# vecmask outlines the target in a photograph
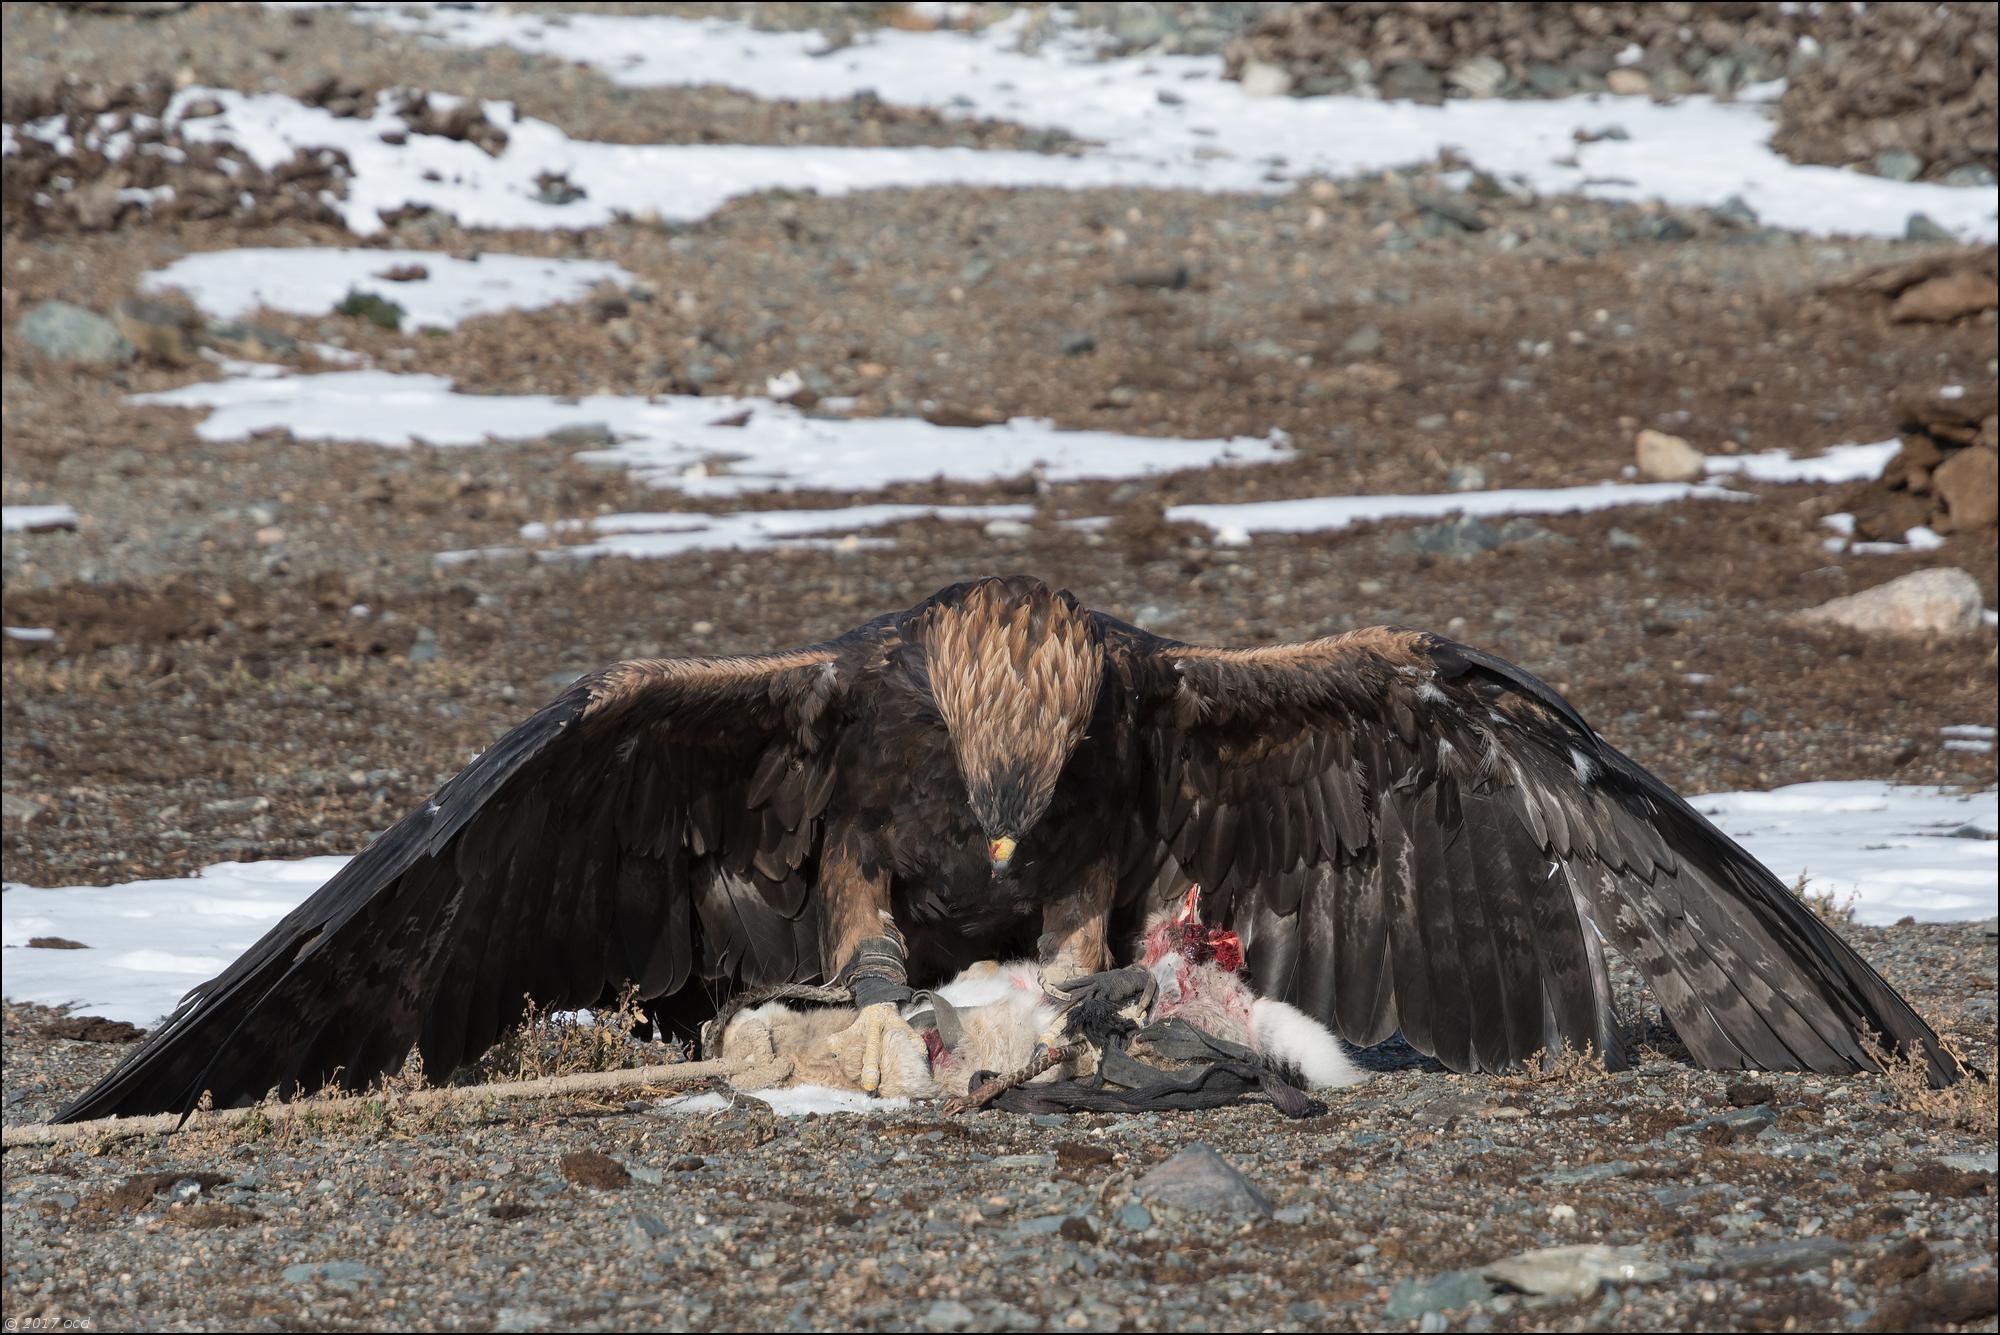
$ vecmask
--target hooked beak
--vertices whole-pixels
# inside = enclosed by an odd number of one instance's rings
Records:
[[[991,876],[996,880],[1003,877],[1007,874],[1016,845],[1015,839],[1003,837],[989,841],[988,852]]]

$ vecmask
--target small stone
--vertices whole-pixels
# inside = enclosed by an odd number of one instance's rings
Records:
[[[287,1283],[301,1284],[318,1282],[339,1286],[351,1286],[362,1283],[379,1283],[383,1277],[380,1272],[362,1263],[350,1261],[330,1261],[313,1263],[300,1263],[285,1267],[281,1273]]]
[[[1656,99],[1665,100],[1681,96],[1690,90],[1693,85],[1693,78],[1676,64],[1666,63],[1652,73],[1649,82],[1649,90]]]
[[[2000,1152],[1990,1151],[1982,1154],[1956,1154],[1941,1156],[1939,1162],[1943,1165],[1963,1172],[1992,1174],[2000,1172]]]
[[[1705,457],[1684,439],[1648,428],[1639,432],[1635,439],[1635,460],[1642,475],[1655,480],[1685,482],[1700,478],[1705,472]]]
[[[565,206],[587,197],[587,192],[570,181],[565,174],[545,171],[536,178],[537,192],[535,197],[538,202],[552,206]]]
[[[1379,328],[1373,324],[1365,324],[1354,331],[1343,343],[1342,350],[1346,355],[1357,357],[1372,357],[1380,351],[1383,345],[1383,336]]]
[[[949,1299],[934,1300],[921,1318],[924,1327],[931,1330],[952,1331],[963,1330],[973,1325],[977,1319],[973,1311],[964,1303]]]
[[[1641,550],[1645,544],[1637,536],[1619,527],[1612,527],[1607,534],[1607,546],[1612,550]]]
[[[1097,343],[1093,334],[1081,331],[1071,331],[1062,336],[1058,345],[1061,355],[1074,356],[1090,353],[1096,349]]]
[[[2000,455],[1993,446],[1975,445],[1957,451],[1933,471],[1932,490],[1941,498],[1950,517],[1953,532],[1962,533],[1993,527],[2000,521]]]
[[[1459,230],[1474,232],[1485,231],[1488,225],[1471,201],[1463,198],[1417,191],[1412,198],[1421,213]]]
[[[1874,164],[1876,174],[1891,180],[1907,182],[1916,180],[1922,173],[1925,165],[1922,159],[1913,153],[1902,149],[1890,149],[1877,154]]]
[[[1942,185],[1958,188],[1990,188],[1996,184],[1996,176],[1993,170],[1981,164],[1972,164],[1951,169],[1942,179]]]
[[[42,804],[29,798],[12,793],[6,793],[0,800],[0,814],[4,814],[4,822],[10,825],[25,825],[30,823],[43,813],[44,808]]]
[[[1923,213],[1919,212],[1910,214],[1906,221],[1905,240],[1920,242],[1956,242],[1956,236]]]
[[[1446,75],[1447,83],[1470,98],[1489,98],[1498,94],[1506,82],[1507,72],[1505,65],[1493,57],[1481,55],[1470,58],[1453,67]]]
[[[1947,322],[2000,306],[2000,285],[1992,276],[1967,269],[1962,269],[1926,280],[1905,290],[1894,300],[1889,316],[1895,322]]]
[[[1436,72],[1428,66],[1414,61],[1403,61],[1391,64],[1382,73],[1379,85],[1380,94],[1384,100],[1408,100],[1431,105],[1441,105],[1444,95],[1444,83]]]
[[[1777,1113],[1767,1104],[1759,1104],[1729,1112],[1715,1115],[1669,1130],[1666,1134],[1668,1138],[1697,1136],[1706,1131],[1715,1130],[1735,1136],[1749,1136],[1757,1134],[1774,1125],[1777,1120]]]
[[[1133,1232],[1141,1232],[1152,1226],[1153,1220],[1151,1213],[1145,1206],[1134,1202],[1126,1205],[1117,1212],[1115,1220],[1120,1227]]]
[[[1275,1211],[1269,1199],[1257,1186],[1207,1144],[1196,1141],[1150,1171],[1137,1183],[1136,1193],[1154,1201],[1190,1211],[1270,1218]]]
[[[1488,477],[1483,467],[1477,464],[1452,465],[1447,472],[1447,488],[1456,492],[1467,492],[1485,490],[1488,484]]]
[[[1446,1272],[1426,1280],[1407,1279],[1396,1283],[1382,1314],[1389,1321],[1403,1321],[1421,1317],[1425,1313],[1460,1308],[1484,1301],[1493,1296],[1494,1286],[1485,1279],[1478,1270],[1466,1269]]]
[[[115,322],[120,332],[134,348],[138,355],[162,364],[178,366],[191,362],[196,354],[195,329],[199,319],[189,310],[165,303],[134,298],[120,302],[115,312]]]
[[[546,436],[550,444],[562,448],[602,448],[615,444],[616,436],[605,422],[588,422],[557,429]]]
[[[1414,423],[1419,430],[1430,431],[1442,430],[1449,424],[1449,418],[1444,413],[1420,415]]]
[[[1180,291],[1187,287],[1192,273],[1184,263],[1168,267],[1139,270],[1120,275],[1117,281],[1125,285],[1143,289]]]
[[[1871,634],[1897,636],[1967,635],[1983,628],[1983,600],[1977,579],[1959,568],[1942,567],[1915,572],[1863,592],[1838,598],[1795,615],[1794,621],[1807,625],[1835,625]]]
[[[1293,82],[1291,74],[1281,66],[1259,61],[1249,61],[1244,64],[1239,78],[1244,93],[1254,97],[1283,96],[1291,90]]]
[[[983,532],[987,537],[997,539],[1015,539],[1027,537],[1032,534],[1032,526],[1019,520],[1002,518],[992,520],[983,526]]]
[[[1714,1264],[1719,1271],[1759,1274],[1789,1273],[1822,1268],[1853,1253],[1853,1245],[1835,1238],[1813,1237],[1722,1249],[1716,1253]]]
[[[53,360],[97,365],[125,365],[133,360],[137,351],[111,321],[86,308],[62,301],[44,301],[19,321],[17,331],[23,340]]]
[[[1424,554],[1464,560],[1515,542],[1546,540],[1554,536],[1550,531],[1529,520],[1517,518],[1496,526],[1476,516],[1463,516],[1418,527],[1393,536],[1386,545],[1390,552],[1400,554]]]
[[[1609,71],[1605,77],[1606,86],[1611,93],[1623,96],[1638,96],[1648,94],[1650,86],[1648,76],[1642,71],[1628,66]]]
[[[1718,218],[1745,227],[1755,227],[1760,223],[1759,214],[1739,195],[1732,195],[1713,211]]]
[[[1581,1298],[1592,1296],[1606,1283],[1629,1284],[1657,1283],[1669,1277],[1669,1267],[1649,1259],[1637,1248],[1589,1244],[1532,1250],[1486,1265],[1480,1272],[1485,1279],[1528,1293]]]
[[[1546,97],[1564,97],[1577,90],[1576,76],[1567,68],[1550,62],[1529,62],[1524,72],[1527,83],[1537,93]]]

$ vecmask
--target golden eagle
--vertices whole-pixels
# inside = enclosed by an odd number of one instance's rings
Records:
[[[219,1107],[338,1082],[359,1088],[420,1049],[428,1071],[450,1073],[522,1016],[524,995],[560,1007],[589,1006],[626,979],[678,1021],[700,1020],[732,988],[841,978],[867,1000],[897,999],[978,959],[1036,952],[1051,983],[1110,969],[1153,908],[1199,882],[1209,917],[1239,934],[1255,990],[1298,1006],[1358,1045],[1401,1036],[1454,1071],[1499,1071],[1565,1043],[1623,1061],[1604,957],[1607,943],[1636,962],[1695,1058],[1712,1068],[1874,1070],[1870,1041],[1922,1056],[1939,1083],[1964,1073],[1912,1007],[1761,864],[1595,731],[1543,681],[1496,656],[1417,630],[1379,628],[1247,650],[1161,639],[1021,576],[963,583],[820,644],[766,655],[628,660],[583,678],[485,752],[353,860],[217,978],[198,987],[125,1063],[65,1109],[59,1120],[189,1109],[208,1090]]]

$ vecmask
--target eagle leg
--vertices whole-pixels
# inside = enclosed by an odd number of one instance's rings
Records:
[[[831,840],[823,858],[819,889],[821,905],[821,960],[835,982],[853,990],[855,1005],[865,1008],[910,1000],[913,995],[908,985],[906,944],[891,912],[890,877],[882,864],[861,854],[853,834],[845,832]]]
[[[1108,970],[1113,962],[1108,944],[1109,923],[1117,882],[1118,859],[1114,856],[1091,863],[1076,890],[1046,903],[1043,908],[1043,932],[1039,941],[1040,978],[1045,991],[1058,992],[1063,985]]]

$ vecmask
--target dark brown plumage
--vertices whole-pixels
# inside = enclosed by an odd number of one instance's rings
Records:
[[[1938,1082],[1963,1072],[1909,1005],[1765,868],[1591,728],[1543,682],[1499,658],[1422,632],[1384,628],[1247,651],[1178,644],[1085,608],[1031,578],[964,583],[821,644],[764,656],[624,662],[580,681],[470,764],[182,1006],[127,1062],[64,1110],[63,1119],[188,1109],[209,1089],[220,1107],[339,1080],[353,1088],[398,1065],[415,1044],[435,1074],[475,1057],[521,1014],[524,993],[560,1008],[591,1004],[626,978],[676,1019],[698,1020],[735,986],[835,977],[872,940],[901,937],[914,985],[948,976],[972,961],[1036,950],[1057,979],[1110,967],[1148,910],[1201,883],[1205,915],[1240,935],[1258,992],[1291,1002],[1363,1045],[1400,1033],[1456,1071],[1498,1071],[1565,1042],[1623,1061],[1602,951],[1606,942],[1636,960],[1697,1060],[1718,1067],[1873,1070],[1865,1036],[1923,1055]]]

